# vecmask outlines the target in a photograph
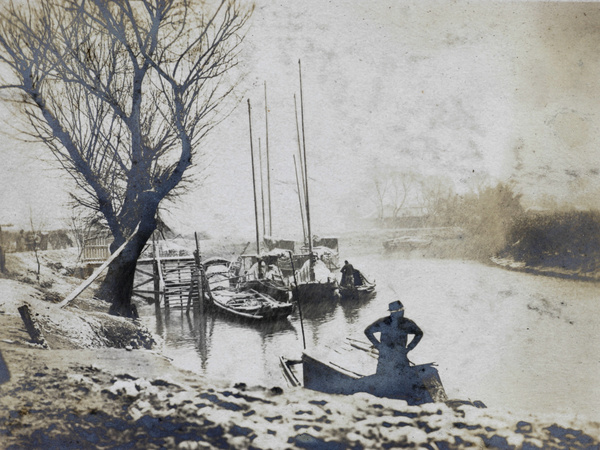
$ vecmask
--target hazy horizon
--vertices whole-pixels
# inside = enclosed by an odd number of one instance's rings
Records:
[[[599,123],[600,108],[593,95],[600,87],[600,8],[594,3],[554,2],[381,2],[365,4],[356,0],[324,4],[313,1],[274,4],[261,0],[257,5],[239,66],[248,75],[239,87],[240,105],[202,145],[209,158],[194,170],[205,183],[169,207],[168,224],[186,233],[194,230],[227,235],[254,235],[254,217],[246,98],[252,102],[254,145],[265,147],[264,97],[263,82],[267,82],[269,111],[269,143],[273,205],[273,235],[302,235],[292,156],[297,150],[293,94],[299,97],[298,60],[302,62],[310,198],[313,233],[322,234],[347,225],[352,218],[372,215],[376,205],[367,193],[381,171],[412,172],[449,181],[460,193],[486,182],[510,182],[521,195],[525,208],[553,204],[596,209],[600,192]],[[0,223],[27,229],[32,208],[35,220],[61,227],[61,217],[69,218],[67,175],[37,159],[52,157],[40,146],[16,141],[10,126],[16,120],[4,107],[1,112],[3,137],[0,148],[4,161],[1,179]]]

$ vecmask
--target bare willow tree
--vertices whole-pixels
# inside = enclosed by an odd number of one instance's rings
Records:
[[[378,219],[381,221],[385,219],[386,211],[389,211],[393,219],[397,218],[404,207],[409,196],[417,183],[417,178],[415,174],[411,172],[399,172],[387,169],[386,170],[376,169],[373,173],[372,197],[377,206]]]
[[[232,69],[237,65],[240,47],[252,8],[241,5],[238,0],[222,0],[213,4],[200,0],[74,0],[10,2],[0,17],[0,61],[11,69],[12,76],[3,81],[1,88],[17,90],[16,100],[33,136],[45,143],[78,186],[77,202],[103,215],[114,238],[113,252],[130,238],[124,250],[110,265],[98,295],[112,302],[111,313],[126,316],[135,315],[131,298],[136,261],[156,226],[160,202],[180,192],[190,167],[199,160],[199,144],[224,116],[225,100],[231,96],[236,84]]]
[[[458,212],[460,199],[455,190],[454,183],[448,177],[440,176],[426,176],[419,179],[420,189],[420,199],[422,207],[426,210],[431,225],[451,226],[456,224],[459,214]]]

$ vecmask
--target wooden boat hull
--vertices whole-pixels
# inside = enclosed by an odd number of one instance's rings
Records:
[[[362,296],[369,296],[375,294],[375,285],[371,285],[367,286],[351,287],[340,286],[339,291],[340,295],[342,299],[351,298],[356,298]]]
[[[302,386],[308,389],[326,393],[348,395],[363,392],[379,397],[403,400],[412,405],[435,402],[445,402],[447,398],[437,370],[433,364],[423,364],[411,366],[393,375],[377,373],[378,352],[368,343],[349,338],[334,348],[323,347],[303,352],[300,360],[279,359],[285,376],[291,386]]]
[[[236,287],[235,277],[230,276],[229,264],[224,259],[216,258],[205,263],[206,297],[213,306],[219,310],[244,319],[261,320],[284,319],[293,312],[294,306],[292,302],[280,302],[276,301],[268,295],[252,289],[243,290]]]
[[[211,289],[210,283],[207,290],[209,302],[216,308],[229,314],[237,316],[245,319],[260,320],[278,319],[285,318],[293,312],[294,306],[292,302],[279,302],[265,294],[252,290],[236,290],[219,287]]]
[[[303,384],[306,388],[321,392],[349,395],[359,392],[365,392],[375,396],[403,400],[412,405],[443,401],[448,400],[436,368],[431,364],[411,366],[403,378],[392,380],[387,376],[376,374],[365,376],[358,375],[312,357],[304,352],[302,356],[303,372]]]
[[[288,317],[293,311],[294,307],[292,303],[283,303],[272,300],[268,303],[262,302],[253,302],[249,300],[245,300],[242,302],[232,302],[230,296],[214,295],[213,293],[211,300],[212,305],[218,309],[229,314],[242,318],[254,320],[264,320],[283,319]]]
[[[351,283],[340,284],[339,288],[339,292],[342,299],[363,297],[371,295],[375,293],[376,283],[368,280],[360,271],[355,269],[351,279]]]
[[[297,290],[292,288],[293,299],[297,301],[299,297],[301,302],[311,302],[316,301],[318,302],[336,300],[340,297],[338,284],[335,282],[318,282],[309,282],[299,283]]]
[[[467,405],[482,408],[487,407],[480,401],[453,400],[448,399],[437,370],[432,363],[411,366],[403,376],[382,375],[375,373],[378,354],[369,344],[358,340],[347,338],[345,345],[338,346],[333,353],[312,354],[307,351],[303,352],[301,359],[290,359],[280,356],[280,363],[284,377],[291,387],[302,387],[325,393],[347,395],[363,392],[379,397],[404,400],[411,405],[416,405],[434,402],[443,402],[451,407],[456,408]],[[359,357],[353,362],[361,364],[352,364],[349,357],[350,352]]]
[[[285,286],[280,286],[268,280],[249,280],[244,282],[240,284],[240,290],[248,290],[250,289],[267,295],[272,298],[276,301],[281,302],[290,302],[290,291],[289,287]]]

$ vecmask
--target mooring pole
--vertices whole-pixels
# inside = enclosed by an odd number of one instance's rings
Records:
[[[157,252],[158,251],[154,235],[152,239],[153,249],[153,262],[152,260],[153,268],[153,278],[154,294],[155,314],[160,316],[160,286],[161,288],[160,277],[159,259]]]
[[[306,347],[305,332],[304,330],[302,310],[300,301],[300,297],[296,275],[296,273],[293,261],[293,255],[292,251],[289,251],[291,265],[293,274],[294,282],[294,288],[296,296],[296,300],[298,305],[299,314],[303,343],[303,348],[305,351]]]
[[[6,263],[5,256],[6,252],[4,242],[4,237],[2,227],[11,227],[14,225],[12,224],[1,224],[0,227],[0,272],[4,273],[6,270]]]
[[[199,303],[200,307],[202,308],[204,301],[204,276],[203,267],[201,261],[200,246],[198,236],[196,231],[195,234],[195,241],[196,247],[195,258],[197,270],[198,295]]]

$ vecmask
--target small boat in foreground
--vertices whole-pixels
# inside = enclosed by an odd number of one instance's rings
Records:
[[[280,356],[280,364],[285,378],[290,386],[302,386],[309,389],[325,393],[349,395],[360,392],[365,392],[378,397],[404,400],[411,405],[436,402],[444,402],[451,406],[461,404],[471,404],[478,407],[486,407],[480,402],[467,402],[448,399],[437,370],[433,363],[410,366],[409,371],[403,379],[376,374],[378,352],[368,343],[349,338],[338,348],[321,351],[304,351],[300,360],[295,360]]]

